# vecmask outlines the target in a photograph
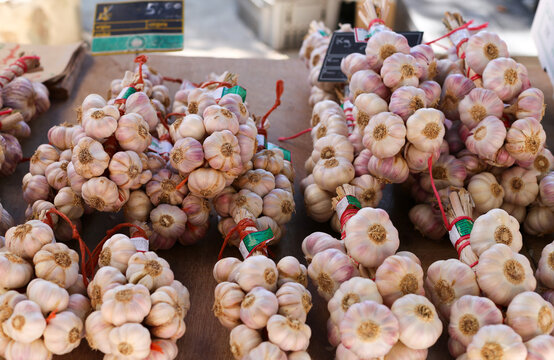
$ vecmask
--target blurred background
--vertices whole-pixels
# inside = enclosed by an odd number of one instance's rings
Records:
[[[171,53],[176,55],[243,58],[278,58],[295,57],[310,20],[322,20],[331,29],[336,28],[338,23],[356,23],[356,7],[362,3],[354,0],[185,0],[185,13],[184,50]],[[444,11],[460,11],[466,20],[474,19],[476,24],[489,21],[489,30],[499,32],[504,40],[509,44],[511,55],[536,55],[537,51],[531,37],[530,30],[538,0],[396,0],[396,12],[390,22],[396,31],[417,30],[424,32],[424,41],[428,41],[446,33],[441,21]],[[76,0],[0,0],[0,42],[14,42],[40,44],[62,44],[85,40],[90,40],[95,6],[99,2],[114,2],[118,1]]]

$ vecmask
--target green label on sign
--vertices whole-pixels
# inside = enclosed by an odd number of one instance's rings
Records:
[[[355,206],[356,208],[361,209],[361,204],[357,198],[353,196],[349,195],[346,196],[349,205]]]
[[[231,93],[240,95],[241,97],[243,102],[245,101],[246,97],[246,91],[243,87],[239,86],[235,86],[231,88],[224,88],[222,92],[222,97],[227,94]]]
[[[291,161],[291,152],[285,149],[274,144],[268,142],[266,148],[269,150],[274,149],[278,149],[282,151],[284,155],[284,160]]]
[[[242,240],[248,252],[249,253],[257,246],[262,243],[273,238],[274,236],[273,231],[272,233],[271,227],[267,229],[262,231],[251,233],[246,236]]]
[[[470,234],[472,230],[473,226],[473,222],[467,219],[458,220],[455,224],[457,230],[460,235],[461,236],[465,236]]]
[[[121,98],[124,99],[126,99],[131,95],[137,91],[134,87],[128,87],[124,93]]]

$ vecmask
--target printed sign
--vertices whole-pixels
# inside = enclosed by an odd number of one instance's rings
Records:
[[[96,7],[93,29],[92,53],[96,55],[117,53],[178,50],[183,49],[184,9],[184,0],[169,0],[167,1],[139,1],[108,3],[98,3]]]

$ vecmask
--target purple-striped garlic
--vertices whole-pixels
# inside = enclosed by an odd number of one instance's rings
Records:
[[[484,88],[495,91],[500,99],[504,101],[509,101],[518,95],[524,89],[523,87],[528,77],[527,70],[524,65],[517,63],[514,59],[503,57],[499,57],[489,62],[486,66],[483,72],[483,84]]]
[[[482,31],[469,37],[465,51],[465,60],[470,68],[478,74],[482,74],[489,62],[500,57],[508,57],[509,55],[506,43],[495,33],[486,31]]]
[[[504,105],[494,91],[481,88],[474,88],[460,101],[458,107],[460,119],[470,130],[476,127],[484,119],[489,116],[493,116],[499,118],[501,117],[504,109]]]
[[[383,80],[384,85],[394,90],[402,86],[413,86],[417,87],[419,84],[419,80],[424,72],[424,69],[413,56],[400,53],[395,53],[384,60],[380,73]]]

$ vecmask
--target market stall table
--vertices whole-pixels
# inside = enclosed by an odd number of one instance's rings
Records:
[[[200,82],[211,72],[220,73],[226,70],[239,74],[239,83],[247,89],[247,98],[252,113],[262,115],[273,105],[275,94],[275,82],[279,79],[284,80],[285,88],[281,106],[270,116],[269,141],[277,143],[277,137],[293,134],[308,127],[312,109],[308,104],[309,89],[308,71],[300,60],[274,60],[193,58],[159,55],[151,55],[147,63],[166,76]],[[225,329],[212,314],[213,293],[216,283],[211,274],[223,239],[217,231],[215,214],[211,220],[211,227],[207,237],[195,245],[186,247],[177,244],[173,249],[157,252],[170,263],[176,278],[186,284],[191,294],[191,309],[186,317],[187,330],[184,337],[178,341],[179,351],[177,359],[204,359],[208,360],[233,359],[228,346],[229,330]],[[39,144],[47,143],[47,130],[57,123],[76,121],[76,109],[89,93],[106,94],[111,80],[123,77],[124,71],[132,69],[134,56],[123,56],[87,57],[73,94],[66,102],[55,102],[49,112],[31,123],[33,137],[22,142],[24,155],[29,157]],[[387,186],[380,206],[388,211],[400,235],[400,250],[413,251],[421,260],[425,270],[435,260],[453,258],[457,254],[445,236],[439,243],[423,238],[413,227],[408,218],[407,214],[413,203],[400,186]],[[289,254],[303,260],[301,243],[305,236],[315,231],[333,232],[327,224],[319,224],[308,218],[304,209],[302,194],[299,190],[299,182],[305,175],[304,162],[311,151],[311,141],[306,137],[279,144],[291,151],[296,173],[295,184],[296,213],[287,227],[286,234],[279,245],[272,250],[276,260]],[[308,323],[312,330],[309,352],[314,360],[334,359],[334,352],[326,338],[326,322],[329,317],[325,301],[318,296],[311,284],[309,288],[313,295],[314,305],[308,316]],[[21,164],[14,175],[0,180],[0,198],[4,206],[15,218],[18,223],[23,222],[26,205],[22,199],[21,180],[29,167],[25,164]],[[548,109],[543,122],[550,147],[554,146],[554,136],[552,87],[535,58],[517,59],[528,67],[532,84],[544,91]],[[96,213],[83,217],[82,235],[90,248],[94,248],[106,231],[122,221],[122,214]],[[524,247],[521,252],[532,256],[535,266],[543,247],[554,239],[550,236],[538,239],[524,235]],[[68,355],[54,358],[87,360],[103,358],[101,353],[91,351],[84,339],[79,348]],[[448,359],[447,338],[444,333],[438,343],[430,349],[428,359]],[[223,255],[241,257],[237,249],[229,247]],[[173,94],[179,85],[168,83]],[[74,241],[71,246],[76,248]]]

